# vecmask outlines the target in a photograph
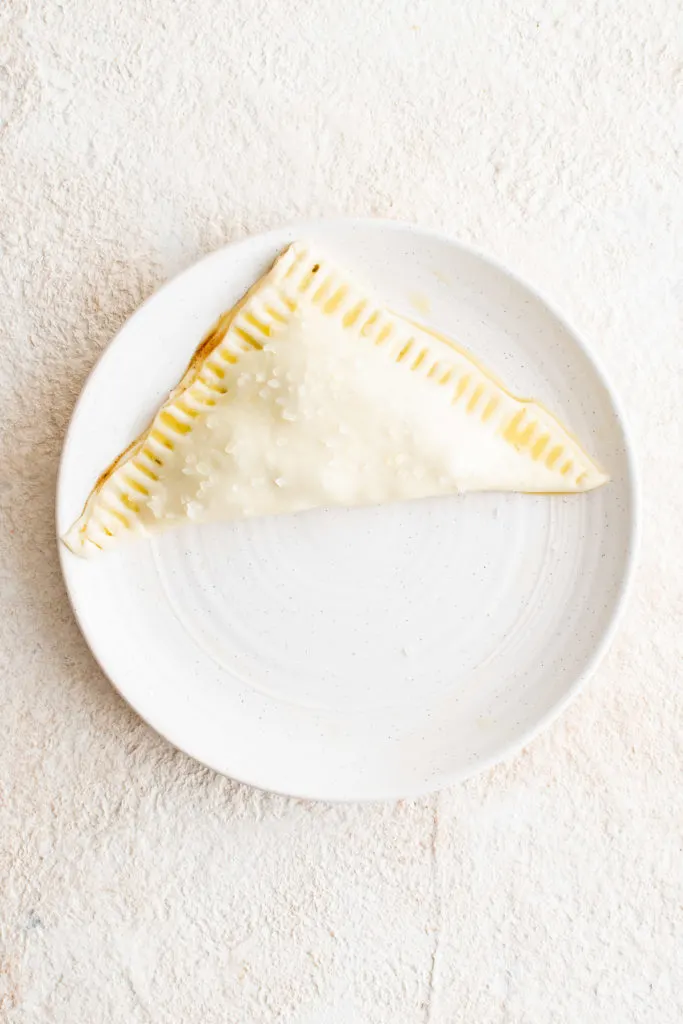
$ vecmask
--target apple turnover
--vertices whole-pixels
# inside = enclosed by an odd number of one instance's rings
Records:
[[[98,479],[81,514],[63,539],[72,552],[86,557],[136,534],[146,534],[184,523],[292,513],[320,506],[376,504],[467,491],[584,492],[603,484],[608,478],[571,433],[539,403],[515,397],[471,355],[443,337],[388,310],[344,272],[306,244],[292,244],[235,307],[223,315],[197,349],[184,376],[149,426]]]

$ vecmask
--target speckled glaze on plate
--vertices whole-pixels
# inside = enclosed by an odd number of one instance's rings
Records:
[[[85,386],[66,438],[58,484],[57,523],[60,534],[72,523],[100,470],[138,434],[178,378],[201,336],[293,239],[313,240],[370,285],[394,309],[441,331],[467,347],[517,393],[536,396],[562,417],[611,474],[610,484],[590,494],[563,496],[477,494],[365,509],[321,510],[290,517],[188,527],[86,562],[61,549],[63,571],[73,607],[89,646],[116,687],[141,716],[175,745],[218,771],[265,789],[317,799],[376,799],[415,795],[457,781],[510,754],[556,715],[595,666],[613,631],[633,564],[637,529],[635,473],[621,413],[607,382],[584,345],[539,296],[493,262],[442,236],[391,222],[346,220],[295,225],[221,249],[173,280],[142,306],[113,340]]]

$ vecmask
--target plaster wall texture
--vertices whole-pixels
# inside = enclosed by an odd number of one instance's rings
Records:
[[[457,3],[444,0],[231,0],[5,0],[0,6],[0,799],[0,1020],[12,1024],[183,1022],[187,1024],[520,1024],[680,1022],[683,1017],[682,693],[683,597],[682,465],[683,49],[680,5],[674,0],[597,0]],[[296,218],[339,215],[387,216],[442,229],[491,253],[547,293],[596,348],[624,400],[640,450],[644,492],[644,537],[632,599],[610,654],[569,713],[511,763],[431,798],[388,805],[330,806],[283,799],[237,785],[179,755],[130,711],[94,665],[72,617],[60,577],[52,520],[59,449],[74,401],[93,362],[128,315],[163,281],[218,245]]]

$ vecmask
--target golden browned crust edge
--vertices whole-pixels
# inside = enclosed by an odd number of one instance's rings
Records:
[[[261,285],[265,276],[270,273],[280,257],[278,256],[267,270],[243,295],[235,305],[221,315],[207,332],[197,346],[179,382],[156,411],[147,427],[119,454],[99,476],[84,503],[79,519],[83,517],[89,504],[116,470],[136,451],[144,444],[153,426],[154,421],[160,409],[169,401],[180,397],[192,384],[197,378],[200,368],[225,337],[234,319],[252,295]]]

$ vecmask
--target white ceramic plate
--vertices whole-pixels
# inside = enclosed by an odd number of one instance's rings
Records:
[[[183,273],[151,298],[117,334],[87,382],[66,437],[58,487],[58,532],[71,525],[100,470],[139,433],[177,379],[207,328],[263,273],[283,246],[297,238],[314,240],[368,283],[396,310],[424,320],[466,346],[518,393],[539,398],[564,418],[613,477],[610,485],[588,495],[561,497],[481,494],[356,510],[328,510],[237,524],[191,526],[86,562],[61,549],[64,577],[81,628],[103,670],[139,714],[175,745],[218,771],[268,790],[320,799],[374,799],[419,794],[466,777],[512,752],[558,712],[596,664],[612,633],[633,560],[636,529],[634,472],[622,418],[604,377],[579,339],[537,295],[501,268],[453,241],[407,226],[375,220],[302,223],[224,248]]]

